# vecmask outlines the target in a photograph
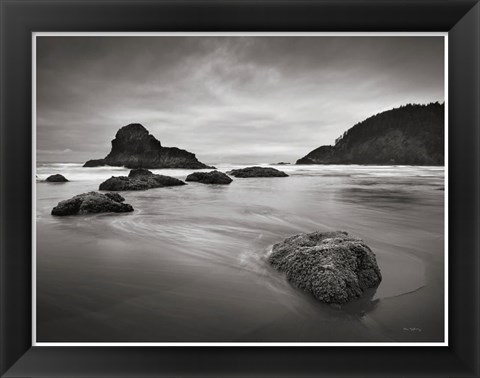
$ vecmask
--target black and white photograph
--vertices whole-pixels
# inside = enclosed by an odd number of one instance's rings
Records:
[[[447,346],[448,264],[448,162],[447,33],[39,33],[35,34],[33,50],[33,139],[34,150],[33,321],[34,345],[223,345],[227,346],[298,345],[354,345]]]

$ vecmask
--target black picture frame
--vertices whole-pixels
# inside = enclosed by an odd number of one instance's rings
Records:
[[[166,376],[380,376],[478,377],[480,373],[478,357],[480,353],[479,227],[480,65],[480,4],[475,0],[449,0],[405,1],[390,0],[264,1],[239,1],[49,0],[0,0],[1,51],[0,154],[0,249],[1,286],[0,319],[0,373],[1,377]],[[32,33],[37,31],[365,31],[432,31],[449,33],[449,172],[449,347],[99,347],[32,347],[31,299],[32,193]]]

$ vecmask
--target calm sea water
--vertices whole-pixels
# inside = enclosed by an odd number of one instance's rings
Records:
[[[98,189],[100,183],[113,175],[128,175],[128,169],[107,167],[83,168],[78,164],[39,164],[37,168],[38,181],[56,172],[65,175],[71,182],[61,184],[37,182],[37,341],[42,342],[390,342],[444,341],[444,167],[366,166],[277,166],[289,174],[289,178],[265,178],[235,179],[230,185],[220,186],[191,183],[185,186],[121,193],[135,209],[134,213],[60,217],[50,216],[50,210],[60,201],[81,193]],[[375,253],[384,278],[380,286],[367,292],[361,299],[342,306],[322,304],[308,294],[291,286],[282,274],[270,268],[265,259],[273,244],[298,232],[343,230],[363,239]],[[184,180],[192,170],[152,170]],[[217,169],[224,171],[242,166],[220,165]]]

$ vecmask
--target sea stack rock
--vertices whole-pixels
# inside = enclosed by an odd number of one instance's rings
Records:
[[[112,177],[100,184],[99,190],[116,191],[129,191],[144,190],[161,187],[186,185],[184,181],[168,176],[154,174],[146,169],[140,168],[138,169],[131,170],[128,177],[124,176]]]
[[[285,172],[269,167],[262,167],[254,166],[252,167],[247,167],[242,169],[238,169],[232,170],[227,173],[235,177],[241,178],[262,177],[289,177]]]
[[[366,289],[378,286],[382,278],[375,256],[369,247],[360,239],[349,236],[347,232],[337,231],[335,232],[316,232],[308,234],[301,234],[293,236],[280,243],[274,245],[271,253],[268,258],[269,263],[278,270],[286,273],[287,280],[297,287],[311,293],[321,302],[342,304],[360,297]]]
[[[59,174],[55,174],[46,178],[46,182],[67,182],[70,181],[66,179],[63,175]]]
[[[123,203],[124,199],[123,197],[116,193],[109,193],[103,194],[95,192],[88,192],[90,193],[85,193],[75,196],[70,199],[59,202],[57,206],[52,209],[51,214],[55,216],[59,216],[78,215],[96,213],[112,212],[117,213],[130,212],[134,211],[131,205]]]
[[[112,147],[110,153],[103,159],[96,159],[87,161],[83,167],[114,166],[124,166],[128,168],[149,168],[153,169],[168,168],[202,169],[210,167],[198,161],[193,153],[174,147],[163,147],[160,142],[152,135],[148,131],[145,127],[140,124],[130,124],[119,129],[111,143]]]
[[[219,184],[224,185],[229,184],[233,181],[229,176],[224,173],[216,171],[212,171],[210,172],[195,172],[187,176],[186,181],[197,182],[205,184]]]

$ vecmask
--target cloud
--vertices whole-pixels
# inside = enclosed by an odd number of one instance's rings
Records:
[[[46,151],[62,151],[75,145],[75,152],[57,158],[85,160],[105,156],[110,148],[110,141],[120,126],[133,122],[140,122],[166,146],[176,146],[194,152],[202,162],[233,162],[241,157],[252,162],[268,160],[295,160],[322,144],[329,144],[345,130],[373,114],[407,103],[424,103],[444,100],[443,39],[438,37],[127,37],[39,37],[37,43],[37,142],[39,159],[55,155]]]
[[[37,148],[37,153],[40,154],[54,154],[52,155],[61,154],[67,154],[73,152],[71,149],[67,148],[68,149],[60,150],[38,150]]]

